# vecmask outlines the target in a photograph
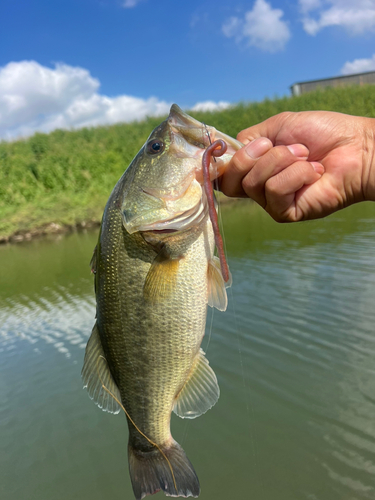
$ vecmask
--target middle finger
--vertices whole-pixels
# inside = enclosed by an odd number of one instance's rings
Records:
[[[264,208],[266,204],[265,189],[265,184],[269,179],[300,159],[307,159],[309,152],[307,148],[301,144],[295,144],[287,146],[276,146],[271,149],[259,159],[253,167],[242,180],[242,186],[244,191],[249,197],[253,199]]]

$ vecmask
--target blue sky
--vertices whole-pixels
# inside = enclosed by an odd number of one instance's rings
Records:
[[[259,101],[267,97],[290,95],[289,86],[295,82],[349,73],[375,70],[375,0],[264,0],[240,1],[210,0],[204,1],[134,0],[1,0],[0,10],[0,138],[8,139],[57,128],[73,128],[140,119],[146,116],[166,113],[170,104],[175,102],[185,109],[212,109],[243,101]]]

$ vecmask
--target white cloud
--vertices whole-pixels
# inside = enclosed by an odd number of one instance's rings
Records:
[[[357,73],[361,73],[371,71],[375,71],[375,53],[371,58],[367,59],[355,59],[354,61],[345,63],[340,72],[344,75],[348,75]]]
[[[0,68],[0,139],[10,139],[32,135],[35,131],[49,132],[57,128],[69,129],[141,120],[149,116],[159,116],[168,114],[171,103],[152,97],[145,99],[127,95],[109,97],[99,93],[100,82],[91,76],[88,70],[63,64],[57,64],[52,69],[41,65],[34,61],[24,61],[20,62],[12,62]],[[223,101],[216,103],[212,101],[206,101],[194,105],[193,110],[208,110],[223,109],[230,104]]]
[[[273,9],[271,5],[264,0],[256,0],[252,10],[246,12],[244,18],[232,17],[222,26],[222,30],[225,36],[234,38],[239,43],[245,38],[250,46],[254,46],[268,52],[276,52],[283,49],[290,37],[290,31],[287,23],[281,19],[285,13],[280,9]]]
[[[222,110],[227,108],[231,105],[229,102],[223,101],[216,102],[212,101],[204,101],[196,104],[191,108],[191,111],[213,111]]]
[[[9,139],[20,136],[30,135],[36,131],[48,132],[57,128],[75,128],[105,124],[110,124],[122,121],[126,122],[143,119],[147,116],[156,116],[168,113],[171,104],[153,97],[145,99],[124,95],[112,98],[97,93],[100,85],[98,80],[92,77],[86,69],[57,63],[53,69],[41,65],[34,61],[23,61],[21,62],[12,62],[0,68],[0,138]]]
[[[299,0],[300,9],[303,15],[302,21],[305,31],[311,35],[316,35],[321,29],[331,26],[341,26],[345,28],[353,35],[360,35],[369,31],[375,31],[375,0]]]

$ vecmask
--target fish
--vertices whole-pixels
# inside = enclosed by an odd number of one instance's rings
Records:
[[[91,263],[94,278],[96,299],[96,321],[86,347],[82,375],[83,383],[90,397],[104,411],[115,413],[125,410],[129,430],[128,453],[129,471],[135,498],[139,500],[161,490],[168,496],[198,497],[200,490],[199,479],[183,448],[173,439],[170,428],[172,411],[180,417],[192,419],[204,414],[217,402],[220,393],[217,378],[201,347],[206,321],[207,305],[223,311],[227,308],[227,288],[231,283],[231,277],[224,281],[219,259],[215,255],[215,237],[209,213],[208,199],[203,184],[202,159],[207,148],[218,140],[225,143],[226,152],[219,157],[208,159],[207,174],[211,182],[223,173],[229,161],[242,144],[223,133],[191,117],[174,104],[166,120],[156,127],[115,186],[105,207],[98,240]]]

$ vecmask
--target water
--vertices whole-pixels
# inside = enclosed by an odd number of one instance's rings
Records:
[[[321,221],[279,226],[254,205],[246,203],[223,208],[225,237],[233,279],[228,312],[209,311],[207,332],[203,345],[220,382],[221,396],[217,405],[205,415],[191,422],[172,416],[172,434],[183,445],[200,478],[203,500],[251,499],[258,500],[361,500],[375,498],[375,251],[375,204],[360,204]],[[124,415],[114,416],[100,411],[81,388],[80,374],[85,345],[93,325],[95,308],[89,262],[97,235],[88,233],[0,248],[0,500],[92,500],[133,498],[127,468],[127,428]]]

